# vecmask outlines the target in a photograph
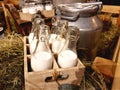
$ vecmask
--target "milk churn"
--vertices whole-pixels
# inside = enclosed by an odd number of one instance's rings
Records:
[[[91,3],[77,3],[65,4],[61,4],[57,5],[57,10],[56,10],[58,14],[57,14],[61,19],[68,20],[68,24],[71,26],[77,26],[79,28],[80,32],[79,38],[77,44],[77,48],[78,52],[81,51],[83,51],[87,53],[88,60],[93,60],[95,58],[97,50],[98,42],[99,44],[99,39],[103,24],[102,23],[102,22],[97,15],[100,11],[102,6],[102,2],[93,2]]]

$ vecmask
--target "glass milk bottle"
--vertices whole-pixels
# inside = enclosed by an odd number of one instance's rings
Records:
[[[64,68],[73,67],[77,65],[77,60],[78,56],[77,58],[76,46],[78,38],[79,33],[79,29],[77,27],[71,26],[69,27],[68,28],[68,32],[69,32],[67,36],[67,40],[65,46],[64,47],[58,55],[58,61],[57,61],[59,66],[62,68]]]
[[[55,56],[56,58],[57,56],[57,54],[61,51],[64,46],[66,39],[65,40],[66,36],[65,38],[67,31],[66,32],[67,21],[63,20],[57,20],[54,24],[54,26],[53,24],[51,30],[52,32],[50,36],[49,43],[51,46],[52,51]],[[55,24],[56,24],[56,25],[55,26]]]
[[[32,28],[33,32],[32,30],[28,37],[28,39],[30,46],[30,53],[32,54],[34,51],[36,47],[37,41],[38,43],[39,36],[39,32],[40,28],[39,30],[39,25],[41,25],[45,22],[42,21],[44,20],[40,18],[36,18],[35,21],[35,25],[33,25],[33,30]]]
[[[34,35],[34,34],[37,29],[37,25],[44,24],[44,20],[40,17],[42,16],[38,14],[34,14],[36,15],[33,15],[32,20],[32,28],[30,34],[29,32],[28,41],[30,44],[33,39]]]
[[[33,71],[40,71],[47,70],[52,68],[53,58],[53,56],[49,47],[48,40],[47,41],[48,37],[45,35],[47,35],[45,29],[46,31],[45,27],[46,29],[46,25],[43,26],[39,29],[41,29],[39,33],[40,35],[39,36],[39,40],[38,40],[36,48],[34,52],[31,56],[31,67]]]
[[[39,38],[39,44],[38,43],[37,52],[42,51],[42,50],[45,50],[45,48],[42,47],[46,47],[47,44],[47,50],[49,50],[51,52],[50,47],[49,47],[49,43],[48,42],[49,41],[49,37],[50,37],[50,29],[49,26],[46,25],[45,24],[39,25],[38,29],[39,28],[39,32],[38,32],[39,34],[38,34],[40,38]],[[41,41],[43,40],[44,42],[40,42]],[[44,45],[46,43],[46,45]],[[43,39],[44,39],[44,40]]]
[[[52,10],[53,9],[53,5],[51,1],[46,1],[45,10]]]

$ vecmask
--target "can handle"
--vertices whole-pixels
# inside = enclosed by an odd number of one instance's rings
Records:
[[[72,21],[76,21],[77,20],[79,15],[73,16],[72,17],[70,16],[61,15],[61,18],[64,19]]]

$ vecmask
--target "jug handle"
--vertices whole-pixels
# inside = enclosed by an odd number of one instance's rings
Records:
[[[72,21],[76,21],[77,20],[79,15],[73,16],[69,16],[61,15],[61,18],[64,19]]]

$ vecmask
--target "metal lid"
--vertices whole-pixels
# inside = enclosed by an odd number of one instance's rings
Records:
[[[58,5],[58,8],[62,18],[63,16],[65,20],[65,17],[67,19],[71,19],[71,21],[73,17],[74,20],[78,18],[76,17],[89,17],[97,14],[99,10],[100,11],[102,7],[102,5],[101,7],[102,2],[95,2],[93,3],[80,3],[66,4],[62,4]]]

